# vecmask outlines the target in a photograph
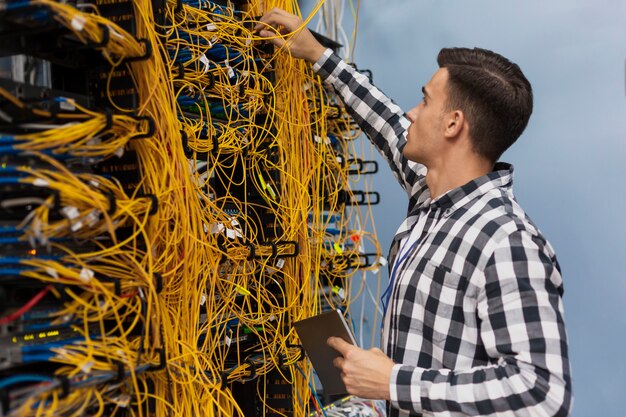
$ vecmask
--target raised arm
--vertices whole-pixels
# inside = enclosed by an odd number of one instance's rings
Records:
[[[426,167],[407,160],[402,154],[402,150],[406,143],[406,131],[410,123],[400,108],[389,98],[372,84],[368,78],[357,71],[319,43],[304,25],[302,19],[283,10],[275,8],[266,13],[255,28],[261,36],[267,38],[278,47],[289,51],[293,57],[304,59],[313,64],[313,69],[325,80],[332,85],[345,104],[348,111],[388,162],[395,176],[414,202],[425,188],[424,177],[426,173]]]

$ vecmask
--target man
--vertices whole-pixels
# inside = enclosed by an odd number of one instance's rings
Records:
[[[423,88],[423,100],[406,114],[364,77],[317,42],[298,17],[276,8],[265,14],[256,29],[277,46],[314,64],[313,69],[337,90],[347,108],[387,161],[409,198],[408,214],[395,236],[390,253],[390,297],[383,324],[383,350],[364,350],[332,337],[327,343],[343,355],[335,361],[350,394],[391,402],[390,415],[467,416],[568,416],[571,403],[571,385],[562,302],[562,279],[553,249],[515,200],[512,193],[512,166],[495,161],[522,134],[532,111],[532,88],[517,65],[490,51],[479,49],[442,49],[438,57],[439,69]]]

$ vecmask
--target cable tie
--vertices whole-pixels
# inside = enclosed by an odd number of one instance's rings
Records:
[[[158,294],[160,294],[163,288],[163,279],[162,274],[158,273],[154,273],[153,276],[153,277],[155,280],[155,292]]]
[[[253,380],[256,379],[257,375],[256,369],[256,365],[253,363],[251,358],[247,358],[244,363],[247,363],[250,367],[250,376],[244,380],[246,381],[244,382],[248,382]]]
[[[247,260],[253,260],[255,257],[255,248],[254,244],[250,243],[247,244],[247,245],[249,249],[249,253],[247,257]]]
[[[157,365],[151,365],[150,370],[151,371],[157,371],[165,369],[166,365],[166,358],[165,349],[163,345],[162,347],[158,349],[154,349],[159,353],[159,364]]]
[[[114,292],[117,297],[121,297],[121,281],[118,279],[114,279],[113,284],[114,282]]]
[[[101,29],[102,33],[102,40],[99,42],[89,43],[88,46],[89,46],[96,49],[106,47],[110,39],[110,31],[108,26],[103,23],[99,22],[97,22],[98,27]]]
[[[142,43],[145,47],[145,51],[143,55],[135,57],[128,57],[123,59],[121,63],[124,64],[132,62],[145,60],[151,57],[152,53],[152,46],[151,42],[147,39],[137,39],[138,42]]]
[[[286,344],[287,348],[299,348],[299,353],[300,353],[296,361],[300,361],[304,359],[306,355],[305,354],[303,346],[298,344]]]
[[[188,137],[187,133],[183,130],[180,130],[182,145],[183,150],[184,154],[187,158],[189,158],[193,155],[193,151],[189,148],[188,143]]]
[[[178,69],[178,72],[176,76],[176,79],[181,79],[181,80],[185,78],[185,70],[184,63],[182,62],[177,62],[176,65]]]
[[[11,402],[8,390],[6,389],[0,389],[0,401],[2,413],[3,417],[9,414]]]
[[[56,378],[59,382],[61,387],[61,394],[59,395],[59,399],[63,399],[67,397],[69,395],[70,391],[70,382],[67,376],[63,375],[57,375]]]
[[[227,388],[228,382],[228,377],[229,373],[226,371],[222,371],[221,373],[220,371],[221,386],[222,390],[225,390]]]
[[[126,377],[125,374],[126,374],[124,365],[122,361],[118,360],[114,360],[113,363],[115,365],[116,369],[115,378],[110,381],[113,384],[119,384],[123,382]]]
[[[217,134],[212,136],[212,141],[213,147],[211,151],[215,156],[218,152],[219,148],[219,143]]]
[[[138,134],[132,137],[131,139],[140,139],[153,137],[156,131],[156,126],[153,118],[148,116],[136,116],[135,119],[140,122],[145,121],[147,124],[148,128],[147,132]]]
[[[108,191],[105,194],[108,199],[109,205],[107,213],[109,216],[113,216],[115,213],[117,209],[117,204],[115,196],[112,192]]]
[[[150,217],[158,212],[158,200],[155,194],[144,194],[139,196],[142,198],[146,198],[150,199],[151,203],[150,209],[148,213]]]

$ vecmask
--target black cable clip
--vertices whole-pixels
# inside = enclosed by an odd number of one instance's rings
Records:
[[[336,114],[328,115],[327,114],[327,119],[330,120],[336,120],[341,118],[342,116],[342,110],[340,106],[331,104],[331,105],[328,106],[329,108],[336,109]]]
[[[287,348],[298,348],[299,350],[299,355],[296,361],[300,361],[304,359],[306,357],[303,346],[298,344],[286,344]]]
[[[212,144],[213,146],[211,152],[215,155],[217,155],[219,148],[219,144],[218,137],[217,135],[213,135],[212,138]]]
[[[151,42],[147,39],[137,39],[138,42],[142,43],[145,47],[145,51],[143,55],[134,57],[128,57],[124,58],[120,63],[125,64],[133,62],[145,60],[151,57],[152,53],[152,46]]]
[[[108,207],[107,214],[112,217],[115,213],[117,209],[117,205],[115,195],[110,191],[106,191],[105,194],[108,199],[109,205],[109,209]]]
[[[177,0],[176,3],[176,5],[174,9],[174,13],[177,13],[181,12],[183,8],[183,4],[182,0]]]
[[[347,161],[349,166],[348,173],[350,175],[363,175],[374,174],[378,172],[378,163],[374,160],[370,160],[364,161],[359,158],[352,158]],[[369,170],[364,168],[369,165],[373,166]],[[356,163],[357,168],[350,167]]]
[[[166,359],[165,349],[163,345],[161,348],[155,350],[159,355],[159,364],[157,365],[151,365],[150,367],[150,371],[159,371],[165,369],[167,360]]]
[[[252,381],[257,378],[256,366],[250,357],[243,362],[249,365],[250,369],[250,375],[246,378],[240,381],[244,383]]]
[[[98,136],[110,130],[113,126],[113,113],[111,109],[112,108],[107,107],[104,109],[104,113],[106,122],[105,121],[105,126],[97,132],[94,136]]]
[[[193,156],[193,152],[191,148],[189,147],[188,142],[188,137],[187,133],[183,130],[180,130],[182,146],[185,157],[189,158]]]
[[[259,246],[271,247],[272,252],[270,256],[266,258],[275,258],[277,254],[277,248],[275,243],[273,242],[261,242],[260,241]],[[259,255],[255,255],[255,259],[261,259],[267,256]]]
[[[248,247],[249,251],[249,253],[246,259],[249,260],[254,260],[255,258],[255,245],[252,243],[247,243],[246,246]]]
[[[162,274],[154,272],[153,277],[155,281],[155,290],[156,294],[160,294],[163,288],[163,278]]]
[[[137,197],[143,198],[147,198],[150,199],[151,203],[150,208],[148,215],[151,216],[157,213],[158,211],[158,200],[155,194],[142,194]]]
[[[67,397],[69,395],[70,391],[70,382],[67,376],[63,375],[57,375],[56,378],[59,381],[61,389],[61,394],[59,395],[59,399],[63,399]]]
[[[115,378],[110,380],[111,385],[112,384],[118,384],[122,383],[125,379],[126,377],[126,373],[125,368],[123,362],[118,360],[114,360],[113,363],[115,366],[114,372]]]
[[[291,253],[282,253],[278,256],[281,258],[293,258],[299,255],[299,247],[298,242],[294,241],[280,241],[279,244],[287,246],[291,245],[293,249]]]
[[[354,190],[352,193],[352,199],[346,191],[346,199],[344,195],[345,200],[344,201],[346,205],[376,205],[380,203],[380,194],[377,192],[366,192],[358,190]],[[373,196],[373,199],[370,199],[369,196]]]
[[[0,389],[0,401],[2,413],[3,417],[9,414],[11,402],[8,390],[3,388],[4,389]]]
[[[108,43],[110,39],[110,30],[108,26],[103,23],[98,22],[97,25],[102,31],[102,39],[100,42],[96,42],[88,43],[87,46],[94,48],[105,48]]]
[[[226,371],[221,371],[220,374],[221,386],[222,390],[225,390],[227,388],[228,384],[228,377],[229,373]]]
[[[156,128],[155,123],[153,118],[149,116],[136,116],[135,119],[140,122],[145,121],[147,125],[148,129],[145,133],[141,133],[134,136],[130,139],[140,139],[153,137],[156,131]]]

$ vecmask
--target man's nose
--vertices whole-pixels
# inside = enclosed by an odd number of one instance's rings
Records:
[[[412,123],[415,121],[417,112],[417,108],[415,107],[414,107],[406,113],[406,116],[408,120]]]

